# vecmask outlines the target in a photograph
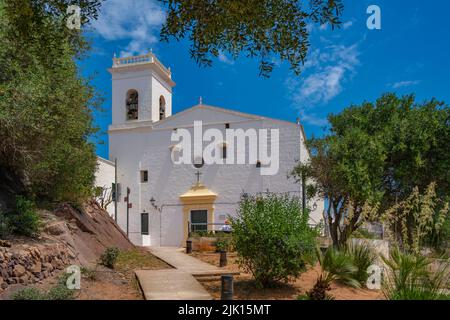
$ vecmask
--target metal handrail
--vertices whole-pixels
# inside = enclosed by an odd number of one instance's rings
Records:
[[[231,230],[208,230],[208,226],[229,226],[229,224],[223,223],[192,223],[188,221],[188,236],[190,237],[192,233],[199,232],[231,232]],[[195,230],[194,226],[206,226],[206,230]]]

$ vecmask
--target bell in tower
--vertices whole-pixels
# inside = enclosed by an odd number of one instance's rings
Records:
[[[144,122],[153,123],[164,119],[171,116],[172,112],[172,88],[176,85],[171,76],[171,69],[167,68],[158,60],[152,52],[145,55],[122,58],[113,57],[113,66],[108,70],[112,76],[112,126],[132,124],[138,122]]]

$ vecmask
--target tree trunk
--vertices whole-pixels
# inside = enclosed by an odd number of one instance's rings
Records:
[[[339,249],[339,242],[338,225],[338,221],[331,222],[329,221],[330,236],[332,240],[334,248]]]

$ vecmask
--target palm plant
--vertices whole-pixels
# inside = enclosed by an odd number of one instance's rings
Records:
[[[354,265],[357,269],[354,275],[355,279],[359,281],[362,286],[367,282],[368,276],[367,269],[376,262],[377,256],[373,250],[369,246],[365,244],[356,244],[350,243],[346,248],[346,254],[350,256]]]
[[[383,256],[383,260],[388,267],[388,271],[384,280],[383,291],[386,298],[390,300],[430,300],[447,299],[450,297],[442,293],[441,289],[448,287],[448,265],[444,265],[434,273],[430,271],[430,266],[431,262],[428,258],[409,253],[403,253],[398,248],[394,248],[390,255],[390,260]]]
[[[358,269],[353,263],[352,258],[343,251],[339,251],[332,247],[329,247],[323,255],[318,247],[316,250],[321,271],[314,286],[307,294],[310,300],[324,300],[333,299],[333,297],[327,293],[331,288],[331,282],[338,281],[353,287],[360,287],[359,281],[354,277]]]

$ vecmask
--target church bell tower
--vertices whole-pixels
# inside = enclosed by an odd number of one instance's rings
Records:
[[[164,119],[172,115],[172,88],[176,85],[171,76],[171,69],[167,68],[158,60],[152,52],[145,55],[136,56],[124,58],[113,58],[113,67],[107,70],[112,74],[112,126],[119,125],[132,125],[138,123],[154,123]]]

